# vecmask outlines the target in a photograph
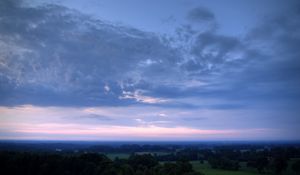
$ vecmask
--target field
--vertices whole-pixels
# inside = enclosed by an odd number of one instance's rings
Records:
[[[206,162],[202,164],[201,165],[199,161],[191,161],[191,165],[192,164],[195,171],[198,171],[204,173],[206,175],[258,175],[258,173],[245,171],[241,170],[237,171],[230,171],[226,170],[214,169],[210,168],[210,167],[207,162]]]
[[[251,170],[254,172],[250,172],[249,170],[245,170],[245,168],[242,164],[242,170],[236,171],[232,171],[216,169],[212,169],[207,162],[205,162],[202,164],[198,161],[193,161],[189,162],[193,165],[193,169],[196,171],[202,172],[206,175],[259,175],[259,173],[256,173],[255,170]],[[130,155],[131,154],[123,153],[108,153],[110,154],[106,154],[106,156],[113,160],[117,157],[121,159],[127,159]],[[146,154],[150,152],[139,152],[141,153],[136,153],[139,154]],[[151,152],[151,154],[164,154],[164,153],[158,153],[160,152],[155,153]],[[163,163],[162,161],[161,163]]]
[[[240,163],[241,167],[239,171],[233,171],[217,169],[212,169],[207,162],[205,162],[202,164],[198,161],[193,161],[189,162],[193,165],[193,169],[196,171],[198,171],[203,173],[206,175],[261,175],[254,169],[250,169],[246,167],[244,163]],[[291,169],[291,165],[296,159],[292,160],[290,160],[288,164],[290,164],[289,165],[286,171],[283,172],[282,175],[296,175]],[[266,175],[271,175],[272,173],[270,172],[268,173],[263,173]]]
[[[5,142],[0,145],[0,162],[7,162],[10,164],[0,164],[5,166],[0,169],[0,175],[2,170],[10,171],[10,174],[21,174],[25,171],[31,170],[29,174],[45,174],[45,172],[59,172],[63,171],[76,172],[80,171],[83,174],[98,174],[104,169],[112,174],[121,174],[117,172],[132,172],[128,174],[142,174],[139,172],[156,172],[156,174],[173,174],[195,173],[199,172],[205,175],[259,175],[258,170],[257,162],[263,165],[264,175],[271,175],[277,174],[284,175],[298,175],[300,164],[300,145],[296,144],[291,145],[269,144],[271,145],[261,144],[245,144],[225,145],[212,143],[211,145],[163,145],[146,145],[128,144],[119,146],[113,145],[111,146],[93,145],[94,143],[79,145],[67,143],[20,143],[18,144]],[[278,167],[283,167],[279,172]],[[77,164],[82,164],[82,166],[77,166]],[[27,168],[32,166],[36,168]]]
[[[112,160],[114,160],[116,158],[122,159],[126,159],[131,155],[128,153],[104,153],[106,156]],[[170,154],[166,152],[136,152],[134,153],[139,155],[146,154],[157,155],[161,155]]]
[[[211,168],[207,162],[206,160],[202,165],[199,161],[190,161],[190,162],[192,165],[194,170],[200,172],[204,173],[206,175],[259,175],[259,173],[254,169],[250,169],[246,167],[245,163],[240,163],[241,167],[239,171],[232,171],[228,170],[216,169]],[[108,153],[104,155],[113,160],[118,157],[118,158],[122,159],[126,159],[131,155],[127,153]],[[166,154],[168,153],[158,152],[138,152],[135,154],[149,154],[147,153],[154,154],[158,154],[156,155],[162,154]],[[289,167],[288,170],[283,173],[283,175],[294,175],[291,171]],[[290,164],[296,160],[292,160],[288,163]],[[270,175],[270,173],[265,173],[266,175]],[[165,162],[161,162],[162,164]]]

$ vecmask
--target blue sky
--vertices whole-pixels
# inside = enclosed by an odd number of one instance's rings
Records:
[[[299,140],[300,84],[300,31],[300,5],[297,1],[269,0],[222,1],[168,0],[163,1],[123,0],[90,0],[86,1],[72,0],[44,0],[40,1],[18,0],[1,0],[0,5],[0,139],[77,140]]]

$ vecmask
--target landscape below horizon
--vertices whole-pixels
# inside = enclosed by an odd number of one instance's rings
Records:
[[[87,141],[83,142],[65,141],[0,141],[0,173],[37,175],[42,174],[51,174],[106,175],[260,175],[258,174],[272,175],[276,174],[283,175],[297,175],[300,171],[300,142],[223,142],[219,141],[211,142],[139,142],[101,142]]]

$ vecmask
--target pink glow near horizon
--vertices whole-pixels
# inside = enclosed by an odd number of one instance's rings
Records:
[[[233,138],[238,137],[242,134],[257,134],[266,131],[263,129],[239,130],[208,130],[191,128],[183,127],[176,127],[172,128],[153,126],[140,127],[132,126],[118,126],[114,125],[108,126],[103,125],[103,126],[92,127],[87,125],[63,124],[49,124],[43,124],[33,125],[29,124],[7,125],[1,125],[2,129],[4,127],[11,129],[11,132],[26,134],[41,135],[59,135],[63,137],[67,138],[71,136],[71,138],[83,138],[86,136],[87,138],[91,137],[96,138],[125,138],[123,137],[132,138],[157,138],[155,139],[172,138],[176,139],[179,138],[190,138],[197,139],[214,138],[231,137]],[[47,137],[44,138],[47,139]]]
[[[146,122],[141,125],[140,122],[128,124],[117,124],[113,123],[109,124],[101,123],[87,123],[77,122],[71,117],[70,119],[68,115],[77,115],[81,116],[80,121],[84,118],[83,114],[93,114],[104,115],[109,114],[119,119],[121,114],[129,120],[136,122],[136,117],[131,117],[132,113],[126,114],[127,111],[135,111],[135,110],[123,108],[115,108],[115,111],[111,108],[82,108],[78,109],[50,107],[46,108],[28,105],[12,108],[1,107],[0,126],[1,130],[7,133],[14,133],[16,139],[50,139],[54,138],[69,139],[81,139],[85,140],[106,139],[186,139],[196,140],[201,139],[221,139],[228,138],[237,139],[246,137],[259,137],[274,131],[267,129],[205,129],[182,125],[179,123],[170,126],[158,125],[162,122]],[[149,113],[158,113],[154,115],[160,116],[160,110],[154,112],[152,107]],[[168,115],[163,115],[163,119],[169,120]],[[0,135],[0,139],[6,139],[6,137]],[[142,115],[136,112],[136,115],[141,117]],[[171,120],[165,123],[175,123]]]

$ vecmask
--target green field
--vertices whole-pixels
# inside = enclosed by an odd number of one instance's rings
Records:
[[[241,170],[237,171],[232,171],[226,170],[214,169],[210,168],[210,167],[206,161],[204,164],[200,164],[200,162],[198,161],[191,161],[191,165],[192,164],[195,171],[198,171],[204,173],[206,175],[258,175],[258,173],[245,171]]]
[[[206,175],[260,175],[255,169],[247,168],[245,163],[242,162],[240,163],[241,167],[239,171],[234,171],[218,169],[212,169],[206,160],[202,165],[199,161],[190,161],[195,171],[201,172],[205,174]],[[122,159],[126,159],[131,155],[127,153],[106,153],[105,155],[112,160],[113,160],[118,157],[118,158]],[[296,175],[290,169],[290,167],[291,163],[295,161],[296,159],[294,160],[290,160],[289,164],[289,168],[284,172],[281,174],[286,175]],[[161,154],[166,154],[168,153],[156,152],[136,152],[136,154]],[[269,173],[265,173],[265,175],[271,175],[270,171]],[[159,162],[163,164],[165,162]]]
[[[205,174],[206,175],[261,175],[254,169],[250,169],[245,166],[245,163],[240,163],[241,167],[239,171],[232,171],[228,170],[214,169],[210,168],[209,164],[206,162],[202,164],[198,161],[191,161],[190,163],[192,164],[195,171],[201,172]],[[289,165],[286,171],[283,172],[282,175],[296,175],[296,173],[291,170],[291,163],[296,160],[291,160],[289,163]],[[264,173],[264,175],[272,175],[271,171],[267,173]]]
[[[128,153],[104,153],[106,156],[112,160],[113,160],[117,157],[121,159],[126,159],[131,155]],[[155,155],[153,154],[160,155],[170,154],[166,152],[136,152],[134,153],[140,155],[144,154],[148,154]]]

